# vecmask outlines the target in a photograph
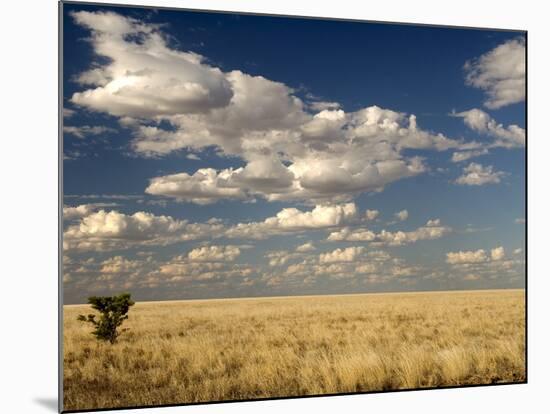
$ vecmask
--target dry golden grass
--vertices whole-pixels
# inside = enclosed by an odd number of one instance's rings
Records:
[[[117,345],[99,343],[90,333],[90,327],[76,320],[78,313],[88,313],[88,306],[64,306],[64,410],[165,404],[334,393],[371,391],[487,383],[525,381],[524,290],[415,293],[193,301],[137,303],[130,311],[130,318],[125,324],[129,331],[122,334]]]

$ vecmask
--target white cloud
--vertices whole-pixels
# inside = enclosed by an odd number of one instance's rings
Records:
[[[323,229],[340,226],[355,220],[357,216],[357,209],[354,203],[336,205],[318,205],[310,211],[304,211],[294,208],[283,208],[276,216],[267,218],[262,222],[240,223],[228,229],[225,234],[229,238],[245,238],[262,239],[274,234],[284,234],[309,230]]]
[[[380,262],[385,262],[391,259],[391,255],[386,251],[382,250],[372,250],[368,252],[367,251],[367,256],[371,261]]]
[[[441,220],[439,219],[430,219],[426,224],[427,227],[437,227],[441,226]]]
[[[63,205],[63,220],[72,220],[81,218],[85,217],[89,215],[93,212],[103,207],[112,207],[118,205],[115,203],[92,203],[88,204],[83,204],[76,206],[71,206]]]
[[[243,168],[236,170],[230,179],[230,184],[249,192],[264,195],[269,199],[270,195],[291,192],[294,179],[294,174],[277,159],[273,157],[268,157],[258,156],[252,160]]]
[[[260,76],[253,77],[237,70],[224,75],[233,94],[231,100],[225,105],[200,114],[190,114],[186,112],[169,116],[162,116],[172,125],[173,130],[169,131],[153,126],[141,126],[135,129],[134,150],[140,154],[156,156],[163,155],[185,148],[200,150],[215,145],[222,154],[237,156],[251,160],[258,155],[275,154],[288,151],[291,145],[296,145],[293,133],[304,122],[311,117],[303,111],[303,102],[292,94],[292,89],[281,83],[272,81]]]
[[[65,106],[62,111],[63,118],[69,118],[73,116],[76,112],[75,110],[69,108],[65,108]]]
[[[84,125],[82,126],[63,126],[63,132],[69,134],[76,136],[78,138],[83,139],[87,136],[92,135],[99,135],[108,132],[117,132],[112,128],[101,126],[94,126]]]
[[[464,123],[471,129],[494,138],[495,140],[491,147],[504,147],[509,148],[525,146],[525,130],[517,125],[513,124],[506,127],[499,123],[483,110],[475,108],[470,110],[457,113],[455,112],[450,114],[455,117],[460,117],[464,119]],[[483,149],[476,151],[470,151],[473,156],[484,155]]]
[[[121,256],[116,256],[105,260],[101,264],[100,273],[117,274],[122,274],[129,273],[135,271],[140,268],[141,264],[139,261],[130,260]]]
[[[493,166],[484,166],[480,164],[471,162],[468,166],[463,169],[463,175],[457,178],[456,183],[462,185],[479,186],[487,184],[495,184],[500,183],[502,177],[506,175],[504,172],[496,171],[493,170]]]
[[[367,273],[374,273],[378,271],[378,266],[374,263],[364,263],[357,266],[356,265],[355,272],[358,273],[362,274]]]
[[[379,216],[380,212],[377,210],[371,210],[367,209],[365,213],[365,218],[370,221],[374,220]]]
[[[64,250],[102,251],[110,249],[124,249],[140,245],[166,245],[180,241],[193,240],[208,237],[214,237],[222,232],[225,227],[214,219],[206,223],[189,223],[185,220],[178,220],[168,216],[156,216],[150,213],[142,211],[129,215],[113,210],[108,212],[104,210],[100,210],[82,217],[79,223],[71,225],[66,229],[63,236]]]
[[[451,252],[447,253],[447,263],[454,265],[475,264],[491,262],[497,262],[502,261],[505,257],[505,252],[504,247],[500,246],[493,249],[488,253],[483,249],[479,249],[474,251],[465,251]]]
[[[466,72],[466,83],[471,86],[484,90],[487,95],[487,99],[483,104],[490,109],[497,109],[507,105],[523,101],[525,98],[526,59],[525,41],[523,37],[517,39],[509,40],[483,55],[477,59],[466,62],[464,67]]]
[[[204,246],[196,248],[192,250],[188,253],[188,259],[192,262],[196,261],[199,262],[208,262],[229,261],[233,261],[240,255],[241,251],[237,246],[228,245],[222,246],[212,245],[210,246]]]
[[[406,264],[404,260],[397,258],[392,258],[387,252],[378,250],[374,251],[367,251],[363,246],[353,246],[355,247],[341,248],[320,254],[317,258],[308,257],[297,263],[289,264],[285,272],[276,271],[269,274],[269,285],[279,285],[285,280],[293,283],[312,284],[319,278],[323,281],[327,278],[335,280],[349,280],[352,284],[359,283],[385,283],[395,280],[409,279],[409,282],[415,282],[409,278],[426,272],[419,266]]]
[[[338,231],[330,233],[327,239],[329,241],[360,241],[371,242],[393,246],[398,246],[413,243],[422,240],[431,240],[440,238],[450,233],[452,228],[441,225],[440,219],[434,219],[427,222],[425,226],[420,227],[415,230],[407,232],[402,231],[392,232],[384,230],[378,233],[373,232],[367,229],[361,228],[352,230],[347,226]]]
[[[296,257],[296,256],[291,253],[287,251],[273,251],[268,253],[267,253],[265,257],[268,258],[268,262],[269,266],[273,267],[277,266],[281,266],[285,265],[288,261]]]
[[[299,259],[303,261],[310,261],[312,257],[309,253],[316,250],[316,249],[311,242],[307,243],[297,247],[295,252],[290,252],[285,250],[273,251],[269,251],[265,256],[268,260],[268,264],[270,267],[281,266],[286,265],[289,261]]]
[[[229,182],[235,170],[229,169],[223,170],[219,172],[211,168],[203,168],[198,170],[192,175],[183,173],[168,175],[151,179],[150,183],[144,192],[154,195],[161,195],[175,198],[181,201],[188,201],[200,204],[207,204],[212,203],[221,199],[243,199],[247,198],[246,194],[238,187],[230,186]]]
[[[414,243],[423,240],[431,240],[438,239],[448,234],[453,230],[449,227],[440,225],[439,219],[435,221],[431,220],[425,226],[417,228],[416,230],[405,232],[403,231],[391,232],[383,230],[378,234],[376,236],[376,240],[384,244],[392,246],[397,246]]]
[[[325,109],[314,115],[313,118],[301,126],[301,131],[305,140],[316,140],[331,141],[338,137],[340,130],[346,121],[346,115],[344,111],[340,109],[336,110],[331,110]]]
[[[312,242],[311,241],[306,243],[305,243],[297,247],[295,251],[303,253],[315,251],[316,249]]]
[[[453,277],[462,277],[463,280],[477,280],[482,279],[490,281],[503,280],[519,280],[525,276],[525,261],[523,258],[507,259],[503,247],[497,247],[487,251],[480,249],[477,251],[457,252],[447,255],[447,262],[452,265],[452,273]]]
[[[447,253],[447,263],[452,264],[477,263],[485,262],[488,258],[486,253],[484,249],[480,249],[476,251],[465,251],[451,252]]]
[[[335,110],[340,109],[341,105],[337,102],[324,101],[320,100],[313,100],[309,102],[308,101],[307,106],[311,109],[318,112],[325,110]]]
[[[487,148],[485,148],[481,150],[474,150],[455,152],[452,155],[451,161],[455,163],[465,161],[472,158],[477,157],[488,154],[489,152]]]
[[[251,194],[259,194],[269,198],[277,194],[291,191],[294,175],[280,161],[269,157],[260,157],[247,164],[244,168],[219,170],[219,172],[211,168],[198,169],[193,175],[182,173],[153,178],[145,191],[151,194],[175,198],[181,201],[187,201],[199,204],[207,204],[223,199],[249,199]]]
[[[503,247],[501,246],[499,247],[497,247],[491,250],[491,260],[496,261],[504,259],[505,255],[505,252]]]
[[[261,222],[239,223],[228,227],[216,218],[203,223],[190,223],[186,220],[180,220],[167,216],[159,216],[143,211],[129,215],[116,211],[94,210],[98,207],[94,205],[85,205],[79,208],[66,208],[71,219],[80,219],[77,223],[69,225],[64,232],[64,250],[103,251],[110,249],[125,249],[138,246],[164,245],[191,240],[223,238],[264,239],[274,235],[294,234],[310,230],[335,228],[357,220],[357,210],[354,203],[337,205],[319,205],[309,211],[302,211],[295,208],[283,208],[276,216],[270,217]],[[301,246],[302,253],[307,249],[315,248],[311,243]],[[227,255],[236,250],[224,251]],[[211,248],[216,250],[220,246]]]
[[[368,229],[362,228],[352,230],[348,227],[345,227],[340,230],[330,233],[327,239],[329,241],[372,241],[376,239],[376,234]]]
[[[191,153],[186,155],[186,159],[200,161],[201,159],[200,157],[193,153]]]
[[[336,103],[318,102],[305,105],[287,85],[258,76],[252,76],[237,70],[226,73],[207,64],[201,55],[174,49],[165,41],[160,26],[145,23],[113,13],[78,12],[73,15],[75,22],[91,30],[91,44],[96,54],[108,58],[107,64],[94,63],[92,69],[80,75],[78,79],[85,89],[72,95],[72,103],[94,110],[105,112],[118,117],[134,136],[131,148],[142,156],[162,156],[182,149],[195,152],[214,146],[218,155],[236,157],[244,162],[244,167],[219,171],[201,169],[191,174],[184,173],[154,178],[147,189],[150,193],[203,204],[226,198],[262,197],[270,201],[304,200],[313,204],[349,201],[355,194],[379,190],[394,181],[424,173],[428,169],[420,158],[405,154],[406,149],[426,149],[439,151],[462,147],[463,143],[420,129],[415,116],[374,106],[347,113]],[[162,128],[161,120],[171,125],[169,129]]]
[[[364,251],[364,247],[358,246],[360,247],[355,246],[342,249],[339,248],[327,253],[321,253],[319,256],[319,263],[324,264],[328,263],[347,262],[352,262]]]
[[[80,11],[72,14],[76,23],[89,29],[92,34],[91,43],[96,54],[108,59],[108,63],[97,66],[93,69],[79,75],[78,80],[82,85],[90,85],[91,89],[74,93],[71,99],[73,104],[108,113],[115,116],[146,117],[184,113],[195,113],[226,105],[232,97],[232,91],[228,81],[220,70],[203,63],[203,57],[197,54],[183,52],[168,48],[167,44],[157,26],[148,24],[110,12],[95,12]]]
[[[402,210],[396,213],[395,212],[395,217],[400,221],[404,221],[408,219],[409,214],[407,210]]]
[[[363,149],[358,149],[354,154],[352,148],[345,148],[346,153],[336,154],[327,154],[322,158],[315,157],[298,159],[287,168],[295,175],[294,191],[270,199],[277,200],[310,199],[330,200],[334,197],[342,195],[348,197],[361,192],[378,191],[383,189],[385,185],[400,179],[417,175],[426,171],[426,167],[419,158],[403,159],[393,159],[370,162],[360,156],[366,156]]]
[[[513,221],[517,224],[525,224],[526,222],[525,218],[517,218]]]
[[[419,267],[413,266],[403,266],[397,265],[399,266],[393,266],[390,270],[390,274],[395,277],[407,277],[416,275],[419,271]]]
[[[86,216],[92,213],[95,209],[95,204],[83,204],[76,206],[63,206],[63,218],[66,220],[71,220],[77,218],[81,218]]]
[[[254,273],[254,269],[247,264],[232,263],[232,261],[222,260],[207,261],[203,260],[198,261],[190,260],[188,256],[179,255],[166,262],[161,264],[157,270],[150,273],[144,281],[146,285],[154,287],[161,285],[165,285],[178,284],[180,287],[182,282],[200,282],[208,281],[213,282],[218,281],[223,282],[230,278],[241,280],[248,277]],[[215,256],[220,257],[224,255],[217,254]]]

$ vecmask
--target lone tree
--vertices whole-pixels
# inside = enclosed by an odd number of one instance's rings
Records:
[[[130,293],[125,293],[117,296],[107,297],[103,297],[93,296],[88,298],[88,302],[92,308],[100,312],[99,320],[96,320],[96,314],[81,315],[77,316],[79,321],[91,323],[95,328],[92,334],[99,340],[109,341],[112,345],[117,339],[120,333],[116,330],[128,317],[129,308],[134,305]]]

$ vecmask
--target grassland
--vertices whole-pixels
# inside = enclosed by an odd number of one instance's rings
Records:
[[[524,290],[486,291],[355,295],[138,303],[130,310],[130,319],[124,324],[130,330],[123,333],[115,345],[100,343],[90,334],[90,327],[76,320],[78,313],[89,313],[88,306],[64,306],[64,409],[68,410],[305,395],[509,382],[525,381]]]

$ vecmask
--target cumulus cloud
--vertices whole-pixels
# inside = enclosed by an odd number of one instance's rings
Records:
[[[222,246],[214,245],[209,246],[204,246],[196,248],[192,250],[188,253],[188,259],[193,262],[215,262],[234,261],[241,253],[240,249],[236,246],[228,245]]]
[[[420,227],[415,230],[406,232],[402,231],[391,232],[386,230],[376,233],[364,228],[352,229],[345,227],[337,231],[330,233],[327,239],[329,241],[355,241],[371,242],[393,246],[399,246],[414,243],[421,240],[432,240],[440,238],[448,234],[453,230],[450,227],[442,225],[439,219],[427,221],[425,226]]]
[[[72,220],[81,218],[85,217],[89,215],[93,212],[103,207],[112,207],[118,205],[115,203],[91,203],[87,204],[81,204],[77,206],[73,206],[63,205],[63,220]]]
[[[439,227],[441,224],[441,220],[439,219],[430,219],[426,224],[427,227]]]
[[[316,248],[312,242],[311,241],[306,243],[305,243],[297,247],[296,250],[297,252],[304,253],[311,252],[316,250]]]
[[[454,277],[462,277],[463,280],[474,280],[483,279],[487,281],[506,280],[511,281],[521,279],[525,274],[525,262],[524,258],[516,256],[511,258],[507,258],[503,247],[500,246],[493,249],[487,250],[480,249],[476,251],[454,252],[447,254],[447,263],[451,264]],[[468,275],[474,275],[475,277]]]
[[[369,273],[374,273],[378,270],[378,266],[374,263],[364,263],[359,265],[355,267],[355,272],[360,274]]]
[[[175,174],[153,178],[145,191],[150,194],[171,197],[181,201],[187,201],[199,204],[208,204],[223,199],[246,199],[257,194],[262,195],[269,199],[275,194],[291,191],[294,175],[281,162],[273,158],[263,157],[252,161],[244,167],[235,169],[231,168],[218,171],[211,168],[198,169],[192,176],[186,173]]]
[[[135,271],[140,268],[141,263],[138,261],[128,259],[121,256],[116,256],[105,260],[101,264],[100,272],[110,274],[124,274]]]
[[[465,251],[451,252],[447,253],[447,263],[452,264],[475,263],[485,262],[488,258],[486,253],[484,249],[480,249],[475,251]]]
[[[239,71],[234,71],[224,75],[234,95],[227,105],[199,114],[190,114],[186,112],[170,116],[163,116],[172,126],[172,130],[166,130],[156,126],[142,125],[135,129],[134,150],[141,155],[160,156],[185,148],[200,150],[215,145],[222,154],[242,157],[251,160],[257,155],[276,154],[283,150],[295,140],[293,133],[309,116],[303,110],[303,102],[292,94],[292,89],[281,83],[272,81],[260,76],[251,76]]]
[[[439,220],[434,221],[430,220],[425,226],[420,227],[415,230],[406,232],[407,231],[402,231],[392,232],[384,230],[377,234],[375,239],[383,244],[385,244],[392,246],[397,246],[414,243],[423,240],[431,240],[438,239],[448,234],[453,230],[450,227],[441,225]]]
[[[493,261],[502,261],[505,257],[504,247],[500,246],[493,249],[488,253],[483,249],[479,249],[474,251],[465,251],[451,252],[447,253],[447,263],[454,265],[461,264],[472,264],[483,263]]]
[[[407,219],[409,215],[408,211],[405,209],[406,210],[402,210],[396,213],[395,214],[396,219],[400,220],[398,221],[403,221],[407,220]]]
[[[286,250],[270,251],[264,256],[268,259],[268,265],[271,267],[281,266],[285,265],[290,261],[298,259],[310,258],[311,257],[310,253],[316,250],[316,248],[311,241],[307,243],[297,246],[294,252],[290,252]]]
[[[480,164],[471,162],[468,166],[463,169],[463,175],[457,178],[456,184],[474,186],[479,186],[487,184],[495,184],[500,183],[502,177],[507,175],[503,172],[493,170],[493,166],[484,166]]]
[[[108,63],[96,67],[79,75],[78,80],[82,85],[90,85],[90,89],[74,93],[71,99],[73,104],[108,113],[115,116],[140,117],[149,117],[160,115],[203,112],[213,108],[226,105],[232,97],[232,90],[227,80],[221,71],[204,63],[201,55],[170,49],[157,26],[148,24],[111,12],[94,12],[80,11],[72,14],[76,23],[89,29],[92,35],[91,42],[96,54],[104,58],[108,58]]]
[[[168,285],[197,282],[201,283],[205,281],[212,282],[223,282],[230,278],[242,281],[254,273],[254,269],[248,264],[233,263],[232,260],[216,260],[192,260],[186,255],[179,255],[160,265],[157,270],[149,273],[144,281],[149,286],[155,287],[161,285]]]
[[[345,227],[337,231],[331,232],[326,240],[333,241],[373,241],[376,237],[375,233],[365,228],[361,228],[353,230],[348,227]]]
[[[202,204],[228,198],[262,197],[270,201],[305,200],[312,203],[349,201],[356,194],[380,190],[394,181],[421,174],[427,170],[421,158],[405,154],[406,149],[423,149],[440,151],[461,147],[464,143],[421,129],[415,116],[374,106],[347,113],[336,103],[312,101],[306,106],[290,86],[259,76],[252,76],[237,70],[226,72],[207,64],[204,56],[171,48],[165,39],[160,26],[145,23],[110,12],[83,12],[73,13],[76,23],[90,30],[92,47],[97,55],[109,58],[93,64],[91,69],[81,74],[77,79],[85,89],[72,95],[72,103],[116,116],[133,133],[132,149],[141,156],[162,156],[182,149],[198,152],[213,146],[218,155],[236,157],[244,162],[244,167],[222,170],[200,169],[191,174],[183,173],[154,178],[146,189],[149,193]],[[163,128],[161,121],[167,122],[171,128]]]
[[[158,216],[142,211],[129,215],[114,210],[108,211],[100,210],[83,217],[79,223],[68,226],[63,235],[64,250],[102,251],[110,249],[125,249],[140,245],[165,245],[181,241],[192,240],[214,236],[221,233],[224,227],[214,219],[206,223],[189,223],[188,221],[175,219],[169,216]]]
[[[109,211],[103,210],[95,211],[96,206],[88,205],[77,208],[65,208],[71,219],[80,219],[77,223],[68,225],[64,233],[64,249],[75,251],[103,251],[111,249],[125,249],[138,246],[166,245],[190,240],[228,238],[263,239],[276,235],[299,233],[310,230],[335,228],[357,220],[357,209],[354,203],[336,205],[319,205],[309,211],[304,211],[294,208],[284,208],[276,215],[259,222],[239,223],[229,226],[216,219],[211,219],[203,223],[193,223],[168,216],[157,216],[151,213],[141,211],[133,214],[126,214],[113,210]],[[201,253],[215,253],[221,251],[222,247],[218,246],[198,249],[193,255]],[[223,254],[230,255],[235,253],[238,247],[230,246],[223,249]],[[304,252],[315,247],[307,243],[299,248]]]
[[[347,204],[329,205],[318,205],[310,211],[302,211],[296,208],[284,208],[275,216],[267,218],[262,222],[240,223],[228,229],[225,234],[229,238],[244,238],[261,239],[274,234],[286,234],[308,230],[325,229],[340,226],[355,220],[357,216],[357,209],[355,203],[345,203]]]
[[[63,206],[63,218],[66,220],[71,220],[77,218],[81,218],[86,216],[92,213],[95,209],[95,204],[83,204],[76,206]]]
[[[487,99],[483,104],[490,109],[497,109],[507,105],[523,101],[525,97],[526,60],[525,39],[523,37],[511,40],[500,45],[476,59],[467,62],[464,66],[466,74],[466,84],[482,90],[486,92]]]
[[[425,271],[420,266],[408,265],[404,260],[391,256],[385,251],[378,250],[368,251],[363,246],[354,246],[346,248],[339,248],[335,250],[322,253],[315,257],[307,257],[296,263],[289,264],[284,272],[273,272],[269,277],[269,285],[280,285],[283,280],[310,284],[318,280],[347,280],[353,284],[358,283],[378,284],[392,281],[409,279],[409,282],[413,282],[409,277],[418,275]]]
[[[475,108],[470,110],[451,114],[453,116],[463,118],[466,125],[471,129],[475,131],[489,136],[495,139],[494,143],[490,146],[497,147],[504,147],[509,148],[525,146],[525,130],[517,125],[514,124],[506,126],[501,125],[487,113],[480,109]],[[477,156],[484,154],[483,150],[470,151],[470,155]]]
[[[354,246],[341,249],[339,248],[329,252],[319,254],[319,263],[324,264],[328,263],[347,262],[352,262],[364,251],[364,247],[358,246]]]
[[[287,251],[273,251],[268,253],[264,256],[268,259],[268,264],[272,267],[285,265],[288,261],[296,257],[296,256],[291,253]]]
[[[491,250],[491,260],[497,261],[500,260],[504,259],[505,255],[505,252],[503,247],[501,246]]]
[[[369,210],[365,211],[365,218],[370,221],[375,220],[380,214],[381,213],[377,210]]]
[[[161,195],[174,198],[181,201],[188,201],[200,204],[209,204],[217,201],[221,199],[246,199],[246,194],[240,188],[228,185],[234,172],[231,168],[218,172],[210,167],[197,170],[192,176],[186,173],[181,173],[152,178],[145,192],[152,195]]]

